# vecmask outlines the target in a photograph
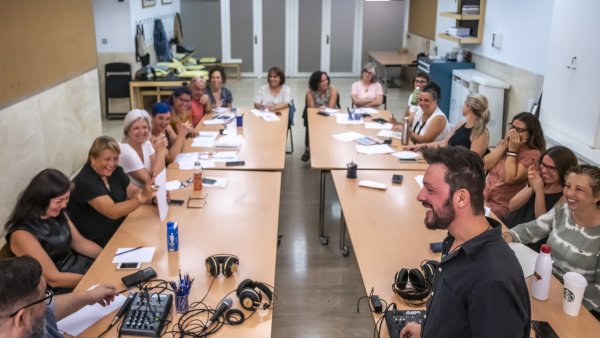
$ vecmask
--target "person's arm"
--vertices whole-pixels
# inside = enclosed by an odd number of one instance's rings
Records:
[[[402,338],[417,338],[421,337],[421,325],[417,323],[413,322],[408,322],[403,328],[400,333],[399,337]]]
[[[71,238],[72,236],[71,244],[71,248],[78,253],[94,259],[99,255],[102,249],[99,245],[81,235],[80,233],[67,216],[68,223],[71,231]]]
[[[507,156],[505,163],[505,174],[504,181],[509,184],[515,183],[523,181],[526,177],[527,173],[527,167],[519,162],[519,157],[515,156]],[[508,130],[508,141],[507,152],[516,153],[520,147],[523,143],[518,133],[514,129]]]
[[[263,87],[260,87],[256,93],[255,95],[254,102],[254,108],[262,110],[266,107],[265,106],[263,103],[264,97],[263,91]]]
[[[305,97],[307,107],[310,108],[317,108],[315,105],[314,99],[312,93],[310,89],[308,90],[307,91]]]
[[[128,199],[125,201],[115,203],[109,195],[102,195],[94,198],[88,201],[91,206],[100,213],[105,216],[112,219],[119,219],[126,216],[131,212],[138,208],[140,205],[148,203],[154,197],[154,190],[151,186],[151,182],[147,181],[143,190],[136,187],[130,183],[127,188],[127,193]]]
[[[507,150],[507,138],[503,138],[492,151],[483,157],[484,167],[485,170],[488,171],[492,169],[505,155]]]
[[[488,129],[483,133],[475,137],[471,140],[471,145],[470,150],[471,150],[476,153],[481,157],[483,157],[488,148],[489,140],[489,134],[487,130]]]
[[[155,177],[162,172],[165,168],[165,163],[168,152],[167,146],[168,142],[164,135],[160,135],[155,142],[155,144],[147,148],[152,148],[156,151],[150,156],[150,158],[152,177]],[[145,182],[152,178],[148,178],[139,182]]]
[[[29,255],[38,261],[42,267],[42,273],[48,285],[55,287],[74,288],[79,282],[83,276],[81,274],[66,272],[60,272],[52,260],[48,255],[34,235],[24,230],[16,230],[11,235],[9,244],[12,252],[17,256]]]
[[[508,208],[510,212],[513,212],[519,209],[525,205],[526,203],[534,193],[533,188],[532,190],[531,186],[526,186],[511,198],[509,202]]]
[[[508,242],[530,243],[534,243],[548,236],[553,228],[554,220],[556,209],[552,209],[543,215],[532,221],[518,225],[503,234],[503,238]]]
[[[185,127],[184,123],[180,123],[176,134],[170,125],[168,126],[166,131],[169,135],[170,139],[174,141],[173,142],[168,150],[166,158],[168,163],[174,162],[177,156],[182,150],[185,143],[186,138],[185,136],[188,132],[186,127]]]
[[[54,296],[55,305],[54,309],[54,313],[57,321],[61,320],[82,308],[86,305],[91,305],[95,303],[99,303],[103,306],[106,306],[111,303],[118,294],[115,286],[111,285],[97,285],[94,289],[85,291],[77,291],[66,294],[63,294]]]
[[[528,302],[529,296],[525,287],[522,289],[516,288],[505,278],[498,277],[482,283],[476,283],[469,293],[468,322],[471,328],[471,337],[489,337],[493,338],[516,337],[522,337],[527,326],[527,321],[530,320],[530,308]]]
[[[432,142],[439,134],[443,132],[446,126],[447,122],[444,116],[437,116],[433,118],[433,119],[425,130],[424,134],[420,135],[414,132],[411,133],[411,138],[414,143],[425,143]]]
[[[337,108],[336,106],[337,102],[338,92],[335,86],[331,85],[329,90],[330,92],[330,96],[329,101],[327,107],[330,108]]]

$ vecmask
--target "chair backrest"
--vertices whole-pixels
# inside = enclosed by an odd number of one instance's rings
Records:
[[[125,98],[129,97],[129,83],[131,80],[131,65],[127,63],[122,63],[119,62],[115,63],[109,63],[105,65],[105,90],[106,98]]]
[[[340,100],[340,95],[338,91],[336,101],[336,108],[341,109]]]
[[[107,73],[116,72],[123,73],[127,73],[131,74],[131,65],[128,63],[115,62],[117,63],[109,63],[105,65],[105,74]]]
[[[384,106],[384,109],[387,110],[387,95],[385,94],[383,94],[383,97],[382,102]]]
[[[296,107],[293,99],[292,99],[289,104],[288,115],[288,128],[294,125],[294,118],[296,110]]]

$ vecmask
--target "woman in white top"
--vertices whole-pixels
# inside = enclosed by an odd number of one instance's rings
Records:
[[[143,188],[150,179],[164,169],[167,152],[167,138],[163,135],[156,137],[153,144],[150,140],[151,132],[151,122],[149,114],[145,110],[135,109],[127,114],[124,120],[123,131],[124,134],[123,141],[120,145],[121,153],[119,157],[119,164],[131,179],[132,183],[139,188]]]
[[[375,65],[372,63],[366,63],[361,72],[361,80],[354,83],[351,88],[351,94],[352,102],[355,107],[367,107],[378,108],[383,102],[383,90],[381,84],[377,80],[377,75]]]
[[[443,140],[451,132],[451,128],[445,115],[437,105],[440,90],[437,84],[431,82],[424,87],[418,98],[419,104],[419,108],[415,114],[409,136],[413,143],[425,143]]]
[[[271,67],[268,72],[268,84],[261,86],[255,96],[254,105],[255,109],[268,110],[273,112],[288,108],[289,105],[292,99],[291,94],[291,89],[285,85],[285,74],[279,67]]]

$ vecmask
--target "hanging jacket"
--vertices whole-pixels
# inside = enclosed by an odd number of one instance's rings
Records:
[[[170,51],[167,35],[161,20],[157,18],[154,23],[154,45],[157,56],[158,62],[169,62],[173,59]]]

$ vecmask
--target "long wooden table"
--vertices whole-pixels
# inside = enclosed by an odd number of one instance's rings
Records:
[[[332,175],[343,213],[367,294],[374,288],[374,293],[387,301],[396,303],[400,309],[411,309],[392,291],[391,286],[395,273],[402,268],[418,267],[421,261],[427,259],[440,259],[440,254],[431,253],[429,243],[442,241],[446,235],[446,231],[433,231],[426,229],[424,224],[425,210],[415,198],[421,189],[413,177],[424,173],[413,171],[358,171],[358,179],[347,179],[344,171],[332,171]],[[553,277],[549,300],[544,302],[531,299],[532,313],[532,320],[548,321],[560,337],[596,337],[600,331],[600,323],[587,311],[582,308],[578,317],[567,316],[562,310],[562,286],[557,279]],[[386,183],[389,187],[385,191],[359,187],[357,182],[362,179],[367,179]],[[391,184],[391,176],[395,173],[405,175],[402,185]],[[387,330],[382,328],[382,337],[389,337]],[[380,315],[374,313],[374,320],[379,319]]]
[[[369,51],[368,54],[370,59],[374,61],[383,67],[384,71],[383,79],[384,85],[384,94],[387,90],[387,72],[388,68],[395,67],[405,67],[415,65],[416,58],[413,54],[408,52],[390,51]]]
[[[167,220],[179,222],[179,252],[168,252],[166,246],[166,222],[160,222],[155,206],[143,206],[129,215],[78,285],[76,290],[84,290],[95,284],[102,283],[114,284],[119,289],[124,289],[121,277],[132,272],[117,271],[111,262],[117,249],[121,247],[154,246],[156,250],[152,263],[143,266],[153,266],[160,279],[176,280],[179,269],[195,278],[190,297],[190,302],[199,300],[207,291],[213,277],[206,272],[204,261],[210,255],[222,253],[236,254],[240,260],[239,271],[229,278],[218,275],[204,303],[214,307],[229,292],[236,289],[237,285],[246,278],[274,285],[281,173],[272,172],[212,171],[210,175],[230,179],[226,188],[204,188],[207,193],[206,205],[201,209],[189,209],[185,206],[170,206]],[[258,310],[256,314],[240,326],[224,326],[214,337],[271,337],[272,310]],[[83,333],[80,337],[95,337],[106,328],[113,315],[99,321]],[[168,179],[184,180],[191,176],[191,171],[168,170]],[[189,187],[171,192],[171,198],[186,200],[193,190]],[[233,308],[242,309],[234,292],[230,297],[234,300]],[[117,331],[113,328],[106,337],[117,337]],[[173,307],[171,319],[176,322],[178,318]],[[209,318],[205,315],[201,319],[205,322]]]
[[[326,175],[330,170],[345,169],[348,163],[353,162],[358,165],[358,170],[371,169],[400,170],[424,170],[428,165],[423,161],[402,161],[388,154],[367,155],[358,153],[355,147],[357,143],[353,142],[343,142],[332,137],[332,135],[352,131],[368,136],[376,137],[380,130],[368,129],[363,125],[337,124],[335,116],[326,117],[316,114],[319,110],[315,108],[308,108],[308,116],[311,157],[311,168],[321,170],[320,187],[320,199],[319,238],[323,244],[328,244],[328,237],[324,232],[325,185]],[[391,114],[386,111],[381,111],[373,117],[390,120]],[[403,147],[399,139],[392,139],[391,147],[401,151]],[[347,254],[346,250],[341,253]],[[365,119],[369,121],[370,117]]]
[[[191,152],[220,151],[239,150],[238,160],[245,161],[245,165],[241,166],[226,167],[224,162],[216,163],[216,169],[247,170],[269,170],[280,171],[284,170],[285,160],[286,134],[288,123],[288,108],[280,111],[279,121],[271,122],[267,122],[263,119],[254,115],[249,108],[237,108],[237,113],[244,112],[243,122],[243,126],[237,128],[237,134],[243,136],[243,143],[240,149],[232,148],[212,148],[192,147],[192,139],[187,141],[182,152]],[[205,131],[218,131],[226,126],[224,125],[215,125],[207,126],[201,121],[196,127],[196,132]],[[202,119],[210,119],[215,114],[208,114]]]

